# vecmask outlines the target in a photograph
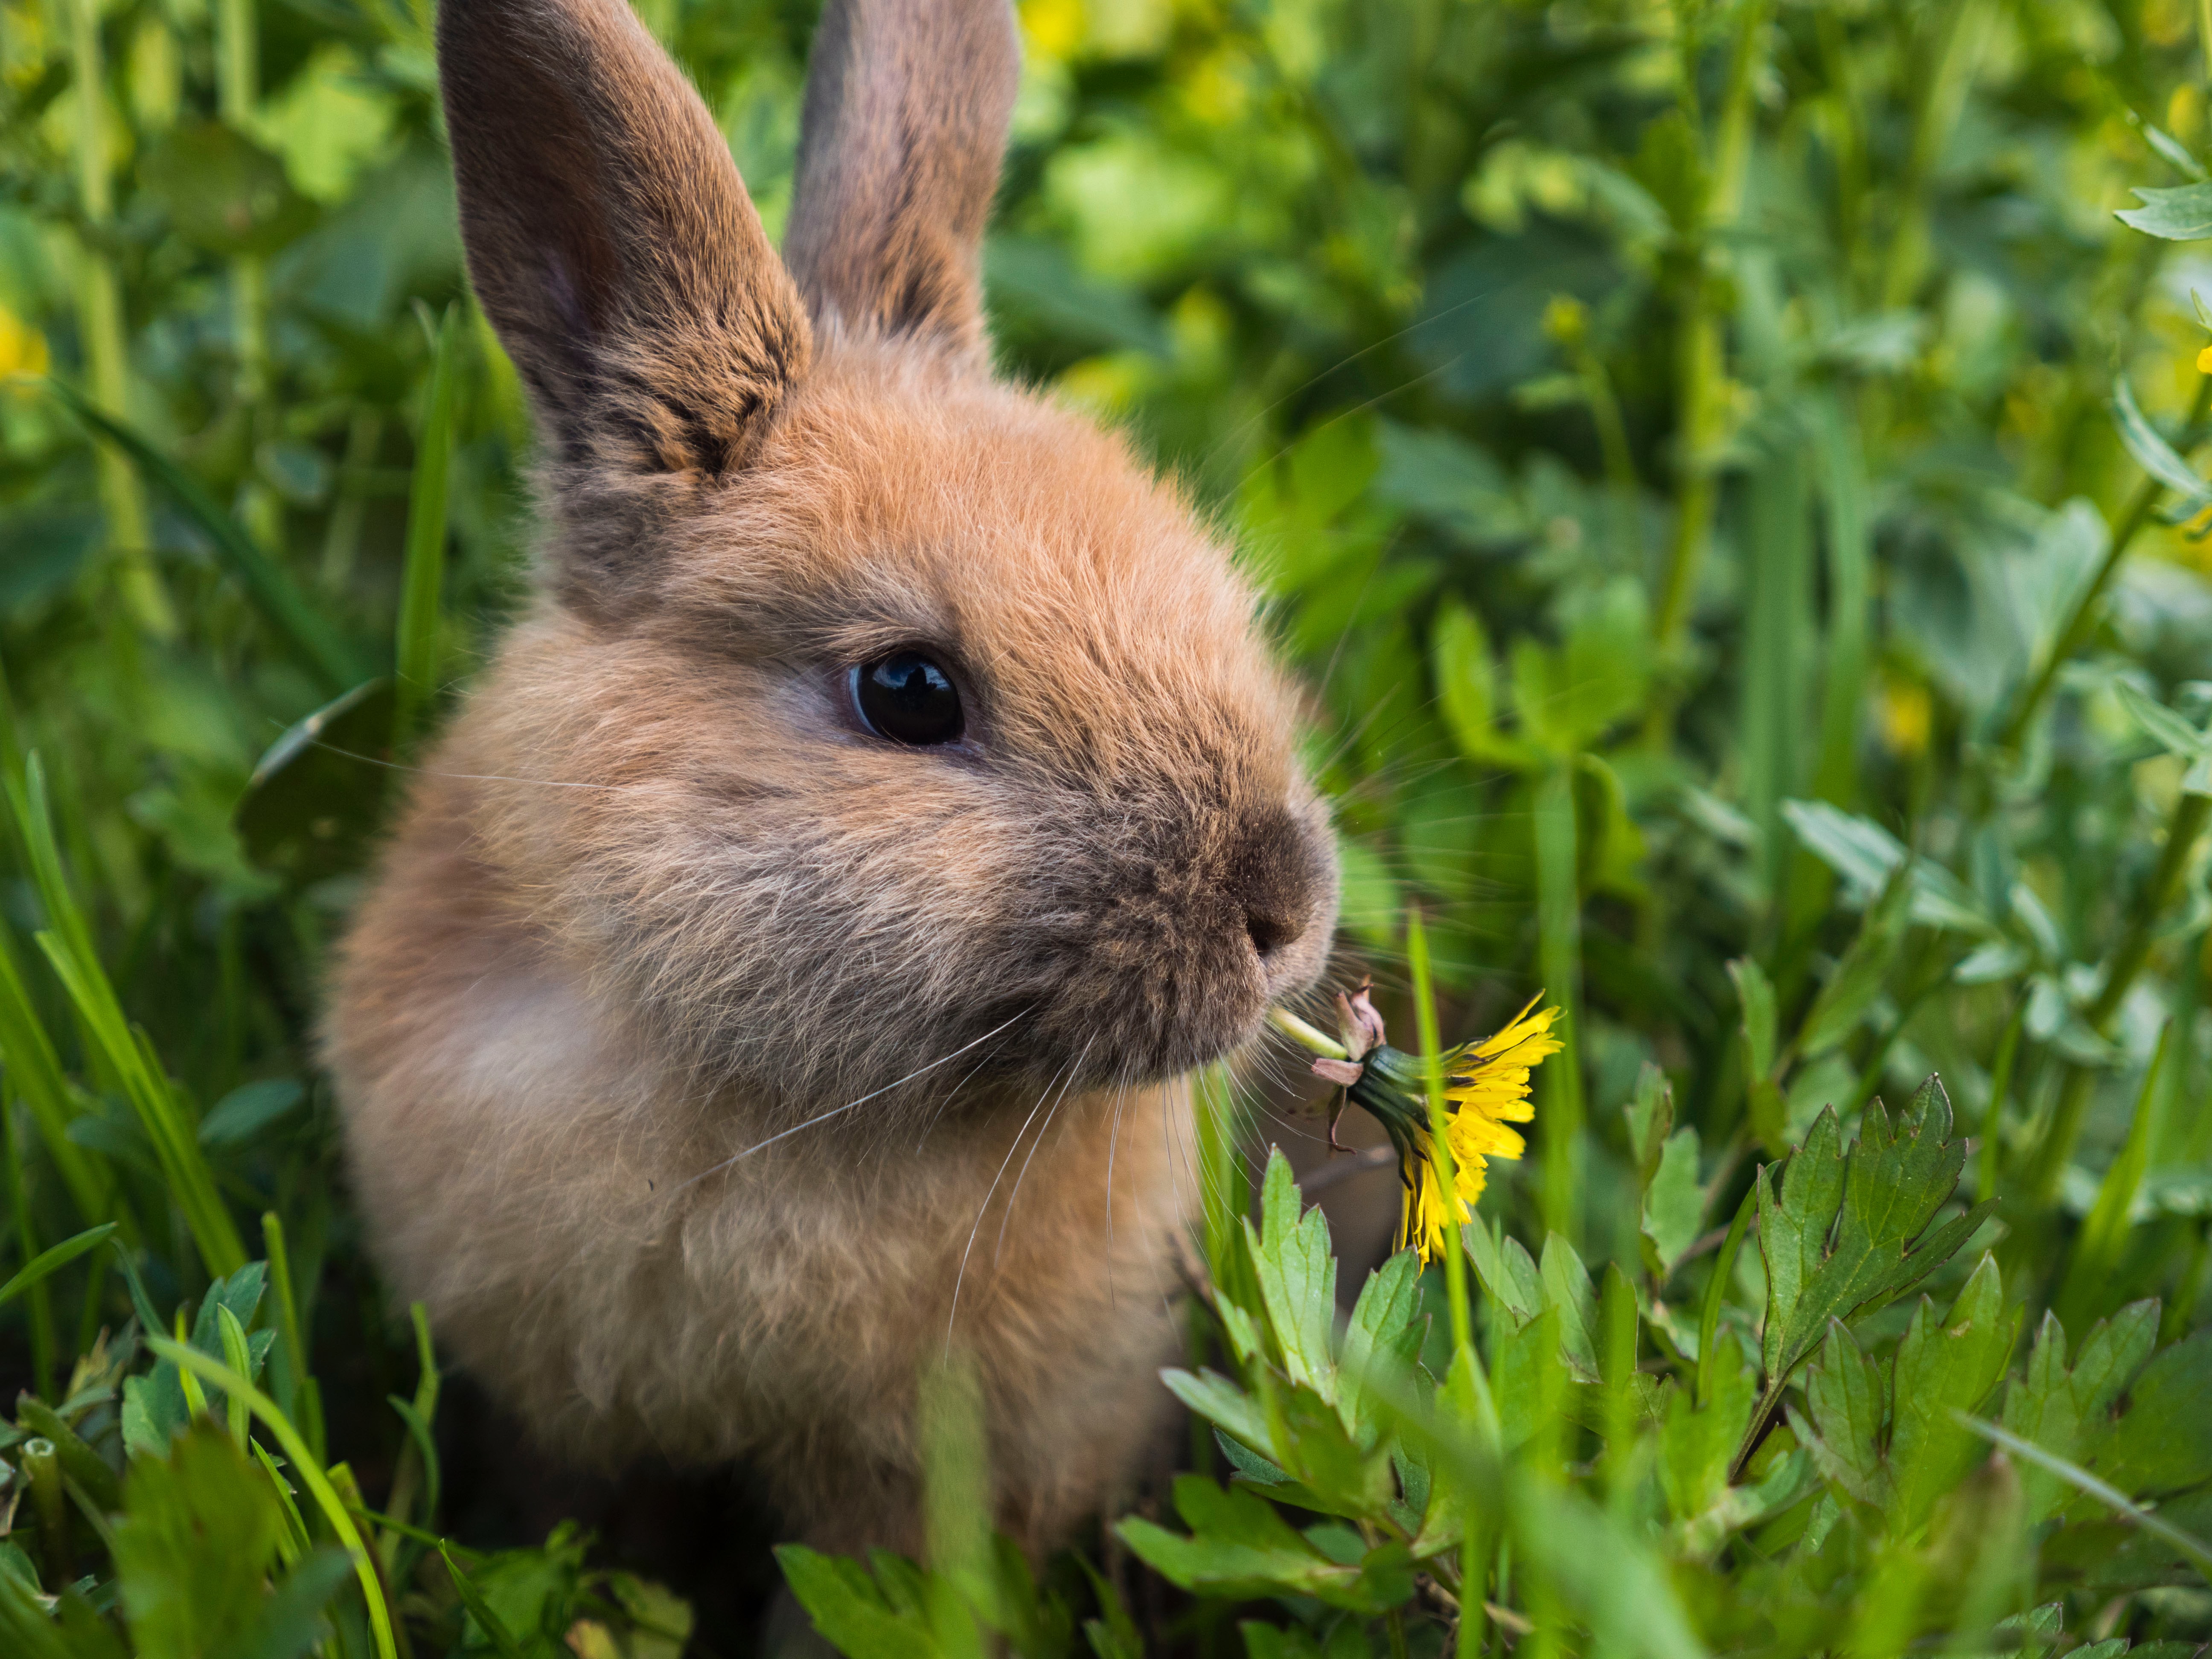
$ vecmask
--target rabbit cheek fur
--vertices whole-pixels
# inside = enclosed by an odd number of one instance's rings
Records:
[[[568,1457],[750,1461],[814,1542],[915,1547],[915,1379],[952,1341],[975,1358],[1005,1525],[1041,1546],[1115,1498],[1164,1422],[1174,1234],[1194,1204],[1187,1071],[1251,1037],[1267,1004],[1317,975],[1334,920],[1335,877],[1324,814],[1292,759],[1291,699],[1255,635],[1251,597],[1183,506],[1103,433],[987,374],[973,262],[1011,94],[1011,27],[989,0],[833,0],[817,37],[787,275],[767,246],[705,112],[618,0],[447,0],[440,39],[472,276],[529,386],[546,441],[547,581],[434,750],[341,955],[326,1032],[363,1212],[395,1291],[428,1304],[442,1342]],[[955,667],[969,731],[944,750],[904,748],[869,733],[849,703],[848,666],[917,641]],[[547,225],[489,188],[532,167],[583,207]],[[574,127],[547,159],[531,124],[573,81]],[[527,70],[510,94],[456,102],[455,87],[499,87],[507,56]]]

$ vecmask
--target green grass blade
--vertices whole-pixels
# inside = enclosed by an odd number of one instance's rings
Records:
[[[243,1243],[217,1190],[212,1172],[179,1106],[176,1091],[133,1031],[92,946],[89,927],[74,900],[55,848],[41,771],[35,756],[27,763],[24,787],[9,789],[25,846],[32,849],[33,873],[52,927],[37,939],[82,1019],[88,1036],[113,1072],[151,1141],[173,1197],[182,1210],[209,1273],[220,1277],[246,1264]]]
[[[2097,1197],[2079,1233],[2057,1306],[2061,1322],[2072,1330],[2086,1330],[2095,1310],[2094,1301],[2117,1263],[2130,1226],[2130,1213],[2147,1170],[2161,1098],[2160,1086],[2175,1029],[2171,1019],[2162,1030],[2139,1091],[2127,1136],[2100,1187]]]
[[[164,455],[135,430],[92,404],[67,383],[51,379],[46,385],[82,422],[128,455],[212,541],[219,558],[270,625],[316,670],[333,695],[370,677],[374,672],[365,653],[315,608],[287,574],[214,500],[197,477]]]
[[[9,1200],[13,1211],[20,1249],[27,1265],[24,1274],[19,1274],[32,1293],[27,1311],[33,1385],[41,1396],[52,1394],[55,1348],[54,1322],[51,1302],[44,1284],[45,1273],[27,1277],[38,1265],[40,1258],[29,1192],[11,1111],[8,1109],[4,1097],[0,1096],[0,1162],[3,1162]]]
[[[106,1223],[89,1229],[44,1250],[0,1287],[1,1306],[91,1249],[118,1231],[117,1223]]]
[[[352,1561],[365,1597],[379,1659],[398,1659],[390,1611],[374,1563],[351,1516],[296,1428],[265,1395],[233,1368],[184,1342],[149,1335],[149,1349],[201,1381],[219,1387],[229,1399],[243,1400],[250,1411],[276,1437],[290,1465],[307,1489],[334,1534]]]
[[[91,1221],[115,1208],[111,1185],[90,1154],[68,1138],[68,1125],[76,1110],[53,1043],[30,1000],[4,926],[0,927],[0,1060],[39,1131],[49,1158],[82,1218]]]
[[[1826,508],[1827,621],[1822,693],[1820,749],[1814,787],[1817,795],[1850,811],[1855,805],[1858,781],[1857,748],[1868,664],[1868,638],[1871,605],[1869,481],[1859,433],[1833,387],[1822,387],[1812,398],[1817,471]]]
[[[1536,782],[1534,812],[1539,973],[1547,993],[1564,1011],[1563,1050],[1538,1073],[1540,1136],[1544,1155],[1542,1194],[1544,1225],[1575,1242],[1579,1237],[1583,1163],[1583,1101],[1578,1034],[1581,1000],[1580,899],[1573,757],[1556,757]]]
[[[460,307],[449,306],[437,331],[428,412],[420,438],[410,501],[396,644],[394,753],[403,753],[419,728],[438,688],[442,577],[445,562]]]

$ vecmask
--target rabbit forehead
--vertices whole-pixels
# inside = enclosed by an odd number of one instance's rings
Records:
[[[897,642],[927,642],[948,652],[977,684],[991,720],[1006,737],[1063,747],[1073,732],[1107,753],[1143,737],[1155,753],[1168,737],[1221,761],[1281,776],[1291,734],[1291,698],[1258,634],[1254,593],[1176,491],[1140,468],[1118,438],[1030,394],[958,376],[842,375],[821,374],[785,417],[755,469],[695,526],[668,570],[663,597],[678,627],[763,654],[855,661]]]

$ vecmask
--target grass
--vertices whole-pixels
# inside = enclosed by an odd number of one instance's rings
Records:
[[[2212,1373],[2206,821],[2212,807],[2212,559],[2206,555],[2204,242],[2212,27],[2179,0],[1547,6],[1026,0],[1027,71],[987,274],[1006,366],[1127,424],[1239,538],[1316,703],[1312,762],[1336,804],[1346,873],[1344,969],[1373,969],[1389,1026],[1427,1051],[1492,1029],[1540,987],[1569,1010],[1572,1047],[1541,1070],[1532,1157],[1497,1165],[1464,1259],[1345,1277],[1340,1332],[1317,1272],[1330,1223],[1367,1260],[1359,1176],[1304,1216],[1255,1097],[1219,1104],[1203,1133],[1210,1296],[1191,1303],[1187,1469],[1040,1577],[959,1522],[975,1428],[945,1385],[932,1563],[837,1563],[787,1551],[781,1571],[849,1652],[1197,1653],[1984,1652],[2212,1638]],[[23,0],[1,37],[0,386],[0,1380],[30,1391],[0,1435],[0,1650],[29,1655],[580,1654],[744,1653],[775,1574],[759,1538],[713,1565],[623,1520],[620,1498],[544,1480],[373,1282],[348,1205],[312,1034],[323,963],[392,789],[388,768],[440,720],[524,583],[521,394],[462,285],[422,9],[383,0]],[[649,10],[713,106],[774,231],[786,213],[810,7],[680,0]],[[668,1502],[719,1537],[728,1492],[691,1485]]]

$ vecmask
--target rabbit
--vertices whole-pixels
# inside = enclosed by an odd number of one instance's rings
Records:
[[[425,755],[335,958],[323,1038],[361,1212],[389,1286],[426,1304],[440,1343],[558,1455],[588,1467],[646,1455],[752,1468],[793,1534],[825,1549],[919,1547],[918,1377],[949,1354],[965,1355],[983,1401],[996,1522],[1041,1549],[1119,1500],[1174,1419],[1157,1370],[1175,1357],[1176,1248],[1198,1198],[1189,1155],[1192,1070],[1253,1042],[1269,1006],[1317,980],[1334,930],[1338,872],[1327,809],[1297,760],[1298,691],[1271,659],[1255,592],[1189,501],[1091,420],[993,374],[978,268],[1019,66],[1006,0],[830,0],[811,51],[792,220],[779,258],[706,107],[622,0],[443,0],[436,40],[469,277],[526,388],[539,441],[538,577],[441,739]]]

